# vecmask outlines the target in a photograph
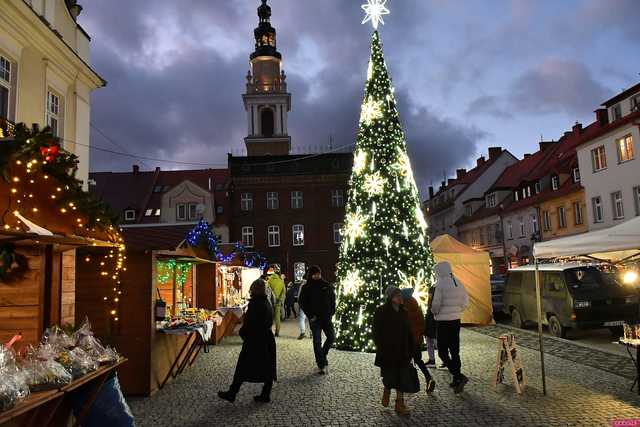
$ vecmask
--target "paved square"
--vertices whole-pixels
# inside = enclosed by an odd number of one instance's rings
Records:
[[[524,396],[517,396],[510,385],[502,385],[495,389],[491,384],[496,361],[497,339],[469,330],[462,331],[462,354],[463,370],[471,380],[463,394],[455,396],[448,386],[449,376],[445,371],[432,371],[439,386],[431,397],[422,392],[409,398],[408,404],[412,411],[411,418],[399,419],[392,410],[382,408],[379,403],[382,388],[377,368],[373,367],[373,355],[333,351],[330,355],[330,374],[325,377],[315,375],[311,340],[296,341],[297,330],[293,322],[286,322],[283,337],[278,339],[278,371],[280,380],[274,387],[271,405],[256,405],[251,397],[259,392],[259,385],[245,384],[234,405],[221,401],[215,396],[218,390],[227,388],[231,381],[241,341],[238,337],[227,338],[221,345],[202,355],[194,366],[150,399],[129,399],[139,426],[197,426],[216,425],[239,426],[353,426],[367,425],[454,426],[606,426],[616,419],[640,418],[640,398],[629,390],[632,380],[552,355],[546,356],[548,396],[543,396],[539,371],[539,360],[536,352],[526,348],[520,348],[529,381]]]

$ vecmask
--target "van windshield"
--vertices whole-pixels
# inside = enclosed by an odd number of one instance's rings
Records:
[[[594,267],[588,267],[586,268],[580,268],[568,270],[566,271],[566,275],[569,286],[574,289],[596,289],[612,287],[620,285],[616,279],[616,275],[612,272],[602,271]]]

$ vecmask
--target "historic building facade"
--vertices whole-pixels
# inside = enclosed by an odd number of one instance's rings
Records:
[[[90,37],[76,21],[83,8],[73,0],[4,0],[0,9],[0,121],[5,123],[2,127],[10,127],[12,123],[38,124],[41,128],[49,125],[55,134],[62,139],[64,148],[79,157],[77,177],[87,183],[89,164],[91,92],[107,83],[90,67]]]

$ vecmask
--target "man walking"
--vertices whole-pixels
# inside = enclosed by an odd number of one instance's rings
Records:
[[[301,290],[299,298],[299,303],[302,310],[308,318],[313,339],[313,344],[316,362],[320,375],[325,375],[328,371],[328,362],[327,358],[329,351],[335,340],[335,335],[332,322],[332,318],[336,310],[336,296],[334,287],[323,279],[320,266],[312,266],[308,272],[308,280]],[[324,332],[326,338],[324,343],[322,343],[322,333]]]
[[[468,305],[469,301],[468,295],[463,285],[457,282],[452,272],[451,265],[447,262],[441,262],[434,267],[437,278],[435,285],[435,291],[431,309],[437,322],[438,352],[440,358],[447,367],[454,380],[450,385],[456,394],[461,393],[469,379],[461,373],[460,346],[460,321],[462,313]]]
[[[286,286],[283,279],[280,274],[280,266],[277,264],[273,264],[270,269],[271,273],[267,283],[273,295],[275,302],[273,307],[273,311],[275,327],[275,336],[279,337],[282,318],[282,309],[286,294]]]

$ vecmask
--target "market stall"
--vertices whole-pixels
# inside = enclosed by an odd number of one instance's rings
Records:
[[[608,263],[618,266],[629,266],[628,275],[638,281],[637,264],[640,260],[640,216],[619,225],[609,228],[545,242],[535,243],[533,253],[535,259],[536,273],[536,294],[538,317],[538,327],[543,386],[543,390],[546,395],[546,387],[542,332],[543,319],[542,311],[539,264],[541,260],[558,261],[580,259]],[[640,367],[637,373],[640,377]],[[638,356],[640,356],[640,348],[638,351]]]

